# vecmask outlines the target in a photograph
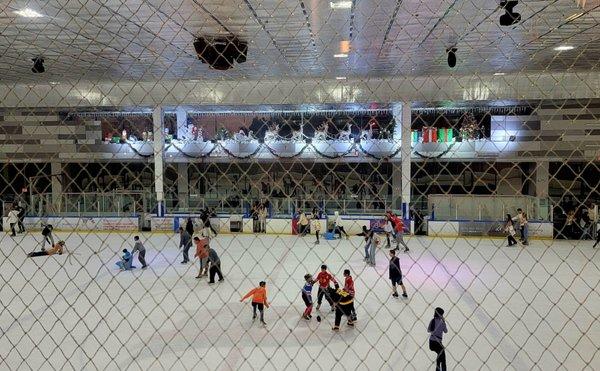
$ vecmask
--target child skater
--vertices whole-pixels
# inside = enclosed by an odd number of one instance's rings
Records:
[[[319,310],[321,305],[323,296],[325,296],[326,300],[327,300],[331,307],[331,311],[334,312],[334,306],[333,302],[328,293],[328,289],[330,286],[330,282],[333,281],[336,286],[338,285],[337,281],[333,275],[327,271],[327,265],[323,264],[321,267],[321,270],[317,276],[314,280],[319,282],[317,302],[317,305],[316,309]]]
[[[207,275],[208,269],[209,245],[209,238],[205,237],[201,239],[198,237],[194,237],[193,241],[196,246],[196,250],[195,257],[197,257],[200,265],[199,272],[196,278],[200,278]]]
[[[53,245],[53,247],[47,250],[36,252],[29,253],[27,256],[29,257],[46,256],[50,256],[56,254],[62,255],[65,249],[65,242],[60,240],[57,244]]]
[[[319,219],[318,216],[315,215],[313,221],[312,219],[312,224],[311,228],[315,231],[316,240],[314,244],[319,244],[319,236],[321,229],[321,224]]]
[[[353,300],[355,297],[355,291],[354,282],[349,269],[345,269],[343,272],[344,278],[345,278],[344,282],[344,286],[343,290],[347,292]],[[351,317],[352,321],[356,321],[358,319],[357,318],[354,305],[352,307],[351,313]]]
[[[122,249],[123,254],[121,260],[116,263],[117,266],[122,270],[129,270],[135,268],[132,264],[133,255],[126,249]]]
[[[515,237],[516,233],[513,222],[511,214],[507,214],[506,217],[505,232],[507,232],[507,236],[508,244],[509,247],[514,245],[518,243]]]
[[[310,320],[312,317],[312,308],[313,304],[312,295],[312,290],[314,282],[311,274],[304,275],[305,283],[301,291],[302,298],[306,306],[306,308],[302,316],[303,319]]]
[[[252,297],[253,321],[256,319],[256,310],[258,309],[260,313],[260,321],[262,325],[266,326],[264,319],[264,307],[269,308],[269,304],[267,300],[266,282],[262,281],[259,283],[259,287],[257,287],[248,292],[245,296],[240,299],[240,302],[243,302],[246,298]]]

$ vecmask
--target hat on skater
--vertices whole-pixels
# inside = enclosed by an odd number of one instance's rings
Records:
[[[435,314],[440,317],[442,317],[444,314],[444,310],[442,308],[438,307],[436,307],[435,310]]]

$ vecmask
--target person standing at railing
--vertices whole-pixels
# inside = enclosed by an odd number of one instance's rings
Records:
[[[310,232],[309,227],[309,222],[308,218],[305,213],[301,210],[299,210],[299,219],[298,223],[299,227],[299,233],[300,237],[303,237]]]
[[[185,229],[187,233],[191,236],[195,235],[194,234],[194,229],[193,222],[190,216],[189,218],[187,218]]]
[[[319,216],[313,216],[312,221],[312,229],[314,230],[315,234],[316,240],[314,244],[318,245],[320,243],[319,239],[319,235],[321,230],[321,223],[319,218],[317,217]]]
[[[45,251],[45,246],[46,242],[50,243],[50,247],[54,246],[54,241],[52,233],[54,227],[50,224],[48,224],[43,226],[42,233],[43,238],[42,243],[41,251]]]
[[[259,220],[259,233],[266,233],[266,225],[267,213],[267,209],[264,204],[261,204],[259,208],[259,215],[258,213]]]

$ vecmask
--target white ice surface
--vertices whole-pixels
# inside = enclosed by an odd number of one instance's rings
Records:
[[[409,299],[393,299],[390,294],[385,251],[378,251],[377,268],[364,266],[360,237],[312,245],[313,237],[232,235],[220,235],[211,244],[220,254],[226,281],[209,287],[205,279],[196,280],[197,265],[181,265],[177,234],[140,234],[148,250],[149,269],[119,272],[115,265],[121,250],[132,246],[133,233],[60,233],[72,255],[25,258],[40,238],[39,232],[13,238],[1,234],[0,297],[0,369],[119,369],[298,370],[330,370],[369,369],[420,370],[433,369],[434,353],[428,350],[426,327],[436,306],[444,307],[449,331],[445,338],[449,370],[600,370],[600,342],[599,249],[591,249],[591,242],[535,241],[525,248],[504,247],[504,241],[496,239],[407,238],[411,252],[399,254]],[[304,273],[316,273],[324,261],[340,280],[344,268],[350,268],[356,283],[357,328],[348,328],[343,320],[340,333],[332,333],[333,316],[325,302],[320,313],[325,318],[320,324],[299,319],[305,307],[299,295]],[[267,328],[251,322],[251,306],[238,300],[261,280],[267,280],[271,308],[266,311]]]

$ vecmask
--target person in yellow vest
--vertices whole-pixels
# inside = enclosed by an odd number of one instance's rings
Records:
[[[311,229],[315,231],[316,240],[314,244],[319,244],[319,237],[321,229],[321,223],[317,215],[315,215],[312,220],[312,224]]]

